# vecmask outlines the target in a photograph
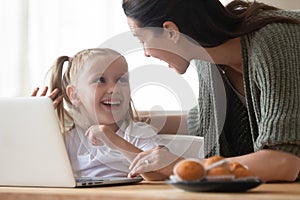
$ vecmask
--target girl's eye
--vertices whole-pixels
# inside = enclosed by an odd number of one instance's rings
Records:
[[[104,77],[100,77],[95,81],[98,83],[105,83],[105,78]]]
[[[128,83],[129,82],[127,77],[120,77],[118,80],[118,82],[123,83]]]

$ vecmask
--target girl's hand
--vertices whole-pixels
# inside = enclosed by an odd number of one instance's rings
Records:
[[[89,140],[91,143],[92,144],[96,146],[101,146],[105,145],[105,144],[102,138],[103,138],[104,134],[104,125],[96,125],[91,127],[86,131],[85,136],[87,136]]]
[[[129,174],[128,173],[128,177],[134,177],[140,174],[146,173],[149,172],[153,172],[155,171],[160,173],[165,176],[170,176],[173,172],[173,168],[177,162],[178,162],[183,159],[183,158],[176,156],[178,155],[173,154],[166,149],[161,147],[157,147],[151,150],[139,153],[135,158],[131,164],[129,168],[131,170]]]
[[[56,109],[58,105],[62,102],[63,98],[63,96],[62,95],[58,96],[57,96],[59,92],[59,89],[55,88],[57,89],[55,89],[51,92],[49,96],[53,101],[53,105],[55,109]],[[46,96],[46,95],[48,91],[48,87],[46,86],[43,90],[41,94],[39,95],[42,96]],[[37,96],[38,90],[39,92],[39,87],[35,88],[31,95],[32,96]]]
[[[113,132],[108,126],[104,125],[95,125],[93,126],[92,126],[87,130],[85,134],[88,138],[91,143],[96,146],[101,146],[105,145],[112,149],[116,149],[116,145],[111,142],[120,138],[120,137]]]

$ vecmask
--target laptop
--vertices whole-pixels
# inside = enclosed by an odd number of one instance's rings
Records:
[[[0,97],[0,186],[31,186],[44,187],[72,187],[116,185],[131,184],[144,180],[140,177],[135,178],[119,177],[104,178],[102,177],[89,177],[75,178],[71,166],[68,156],[63,137],[60,130],[58,120],[53,106],[52,101],[49,97]]]

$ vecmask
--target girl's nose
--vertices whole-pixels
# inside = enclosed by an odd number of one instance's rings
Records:
[[[117,88],[117,84],[115,83],[109,83],[107,89],[107,93],[111,94],[116,92],[118,87]]]
[[[113,93],[115,88],[115,84],[114,83],[110,83],[109,85],[108,83],[107,92],[108,93]]]
[[[148,49],[144,47],[144,54],[146,57],[150,57],[150,55],[147,50]]]

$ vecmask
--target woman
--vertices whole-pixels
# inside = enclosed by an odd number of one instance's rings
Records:
[[[236,0],[224,7],[218,0],[123,0],[123,9],[127,17],[129,27],[135,35],[143,44],[145,56],[151,56],[165,61],[180,74],[184,74],[192,60],[196,60],[197,69],[199,77],[199,105],[189,112],[188,121],[189,134],[204,136],[206,157],[221,155],[248,166],[258,177],[265,181],[296,181],[300,169],[300,101],[300,12],[284,11],[261,3]],[[139,154],[130,166],[131,172],[128,176],[133,176],[158,169],[167,176],[171,175],[173,167],[181,158],[176,158],[170,153],[164,149],[157,149]],[[216,114],[221,101],[227,108],[226,116]],[[218,91],[220,80],[224,83],[226,91],[226,101],[223,101],[224,95]]]

